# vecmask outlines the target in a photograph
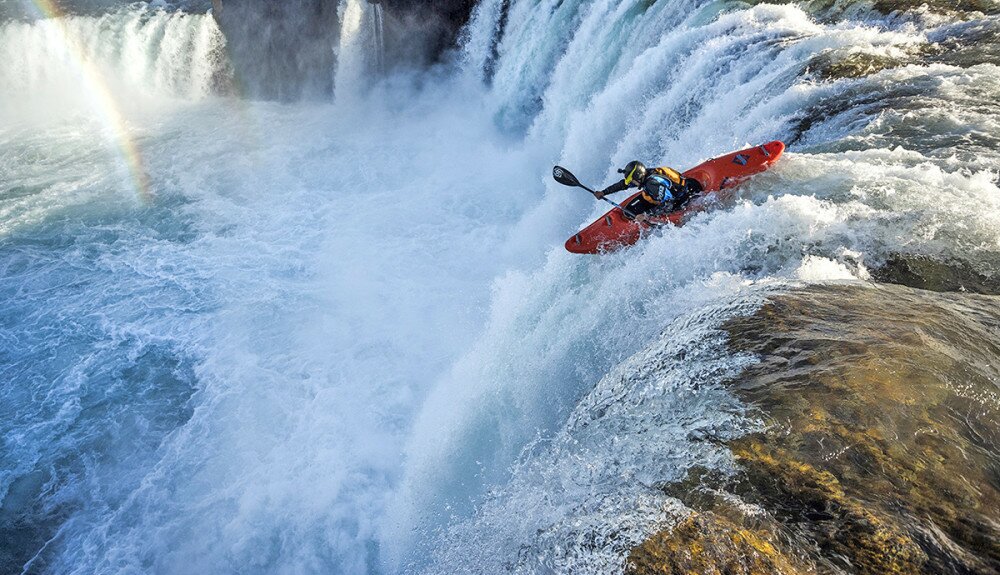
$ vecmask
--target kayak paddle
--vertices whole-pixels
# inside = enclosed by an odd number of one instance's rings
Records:
[[[579,187],[591,193],[596,197],[597,192],[584,185],[570,172],[566,169],[560,166],[553,166],[553,178],[560,184],[571,187]],[[635,220],[637,216],[619,204],[605,197],[601,197],[601,199],[620,209],[630,220]],[[647,221],[647,225],[655,226],[655,223]]]

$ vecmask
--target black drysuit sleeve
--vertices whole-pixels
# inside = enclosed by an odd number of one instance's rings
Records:
[[[601,193],[607,195],[616,193],[628,189],[630,186],[625,183],[624,179],[610,185],[601,191]]]

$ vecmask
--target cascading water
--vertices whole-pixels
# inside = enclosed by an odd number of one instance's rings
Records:
[[[6,111],[19,104],[18,99],[30,100],[45,97],[55,98],[78,91],[83,65],[95,67],[112,91],[137,91],[187,99],[200,99],[216,91],[225,71],[224,56],[221,52],[223,39],[211,18],[203,15],[132,10],[113,13],[98,17],[70,17],[6,23],[0,44],[5,63],[0,70],[0,83],[3,87]]]
[[[372,48],[374,55],[375,62],[374,69],[381,73],[385,71],[385,53],[384,30],[384,14],[381,4],[376,3],[372,4],[373,22],[372,28],[373,32],[373,37]]]
[[[683,515],[682,505],[659,488],[696,465],[729,470],[734,458],[720,442],[761,426],[723,385],[756,359],[727,351],[719,325],[754,312],[768,295],[810,282],[864,280],[897,255],[962,263],[984,277],[994,275],[1000,252],[1000,71],[998,10],[944,13],[904,6],[886,17],[863,5],[754,4],[700,1],[481,0],[452,63],[426,71],[385,71],[382,5],[346,0],[339,5],[333,101],[261,102],[240,95],[241,75],[224,59],[225,40],[211,16],[134,5],[94,16],[61,16],[0,24],[0,320],[0,541],[0,572],[183,573],[621,572],[628,549]],[[618,253],[586,259],[563,252],[561,241],[604,210],[586,195],[548,180],[552,164],[565,165],[594,187],[612,182],[616,167],[633,158],[682,168],[745,145],[780,138],[791,144],[780,164],[721,199],[719,207]]]
[[[385,69],[384,23],[381,4],[370,4],[365,0],[346,0],[340,4],[339,12],[343,30],[337,52],[338,60],[335,77],[336,95],[338,99],[345,100],[359,97],[364,94],[375,76]]]

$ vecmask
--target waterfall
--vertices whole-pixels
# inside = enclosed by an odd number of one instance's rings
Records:
[[[0,24],[0,93],[10,100],[17,94],[36,99],[48,94],[55,96],[79,94],[81,65],[91,66],[114,89],[147,96],[195,99],[204,97],[225,88],[230,82],[228,66],[222,48],[225,41],[211,16],[141,9],[103,17],[77,16]]]
[[[340,99],[353,99],[361,96],[368,88],[376,75],[385,68],[385,52],[383,32],[383,7],[379,4],[371,4],[366,0],[341,0],[338,10],[341,24],[339,45],[337,49],[337,65],[335,75],[335,98]]]
[[[112,12],[0,24],[0,462],[0,542],[0,573],[621,573],[629,547],[685,512],[661,487],[696,466],[724,474],[734,463],[723,441],[755,429],[725,385],[755,358],[730,350],[718,328],[782,290],[825,280],[861,283],[897,254],[962,265],[994,278],[1000,256],[999,17],[930,15],[920,6],[885,18],[861,2],[843,14],[814,13],[812,5],[674,0],[481,0],[463,36],[461,59],[425,69],[399,55],[420,25],[420,2],[405,2],[416,22],[399,22],[393,3],[228,2],[224,17],[247,52],[230,66],[213,17],[133,5]],[[565,165],[590,187],[608,186],[628,159],[685,169],[714,156],[776,138],[790,145],[773,169],[733,188],[681,227],[658,228],[628,250],[585,258],[566,253],[564,240],[606,211],[605,203],[551,181],[552,165]],[[285,57],[290,35],[304,45],[303,59]]]
[[[386,68],[385,57],[384,24],[383,8],[380,2],[372,4],[372,26],[373,32],[372,36],[373,42],[372,42],[374,58],[374,67],[377,72],[384,73]]]

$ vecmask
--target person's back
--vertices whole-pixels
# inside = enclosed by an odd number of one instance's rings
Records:
[[[671,212],[681,208],[688,201],[701,192],[701,185],[694,179],[685,177],[674,169],[667,167],[660,167],[649,169],[639,161],[632,161],[617,172],[625,175],[623,179],[594,194],[599,199],[611,194],[634,187],[638,188],[642,193],[624,206],[626,211],[637,216],[636,219],[640,221],[654,215]]]

